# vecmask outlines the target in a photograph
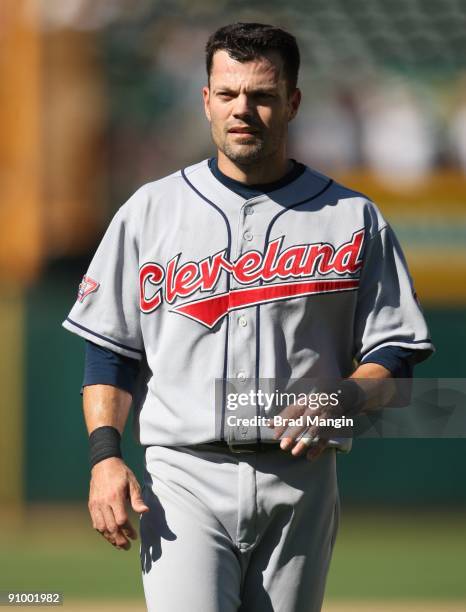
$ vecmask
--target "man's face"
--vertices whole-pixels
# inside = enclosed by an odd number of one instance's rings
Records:
[[[282,60],[278,53],[272,52],[252,61],[240,62],[230,57],[226,51],[222,50],[214,54],[210,79],[210,87],[203,87],[203,93],[206,115],[211,124],[212,139],[217,147],[225,156],[238,165],[246,167],[286,150],[287,124],[295,115],[299,107],[300,93],[299,89],[289,92],[283,69]]]

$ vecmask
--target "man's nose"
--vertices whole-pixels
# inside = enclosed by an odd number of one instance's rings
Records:
[[[249,116],[253,114],[253,107],[251,103],[251,99],[246,94],[242,93],[237,96],[235,100],[235,104],[233,110],[234,116],[239,117]]]

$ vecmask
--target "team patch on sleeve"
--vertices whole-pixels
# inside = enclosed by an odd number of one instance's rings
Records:
[[[86,297],[93,292],[97,291],[100,285],[97,281],[88,276],[84,275],[81,282],[79,286],[77,298],[78,302],[83,302]]]

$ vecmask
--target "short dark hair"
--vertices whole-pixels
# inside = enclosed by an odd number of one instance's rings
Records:
[[[221,27],[210,36],[206,45],[206,66],[209,83],[213,61],[213,57],[216,51],[225,50],[234,59],[241,62],[247,62],[258,58],[271,51],[275,51],[281,56],[289,91],[296,89],[300,62],[300,54],[295,37],[282,29],[274,26],[257,23],[244,23],[240,22]]]

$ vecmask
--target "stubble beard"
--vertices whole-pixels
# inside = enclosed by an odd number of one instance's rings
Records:
[[[232,162],[241,167],[248,168],[263,162],[275,154],[279,144],[265,141],[261,136],[256,136],[248,141],[241,144],[229,142],[228,133],[222,134],[221,138],[217,138],[213,129],[212,131],[212,139],[219,150]]]
[[[241,145],[233,145],[226,140],[221,148],[221,149],[225,156],[233,162],[241,166],[250,166],[262,161],[267,157],[266,148],[263,141],[258,141],[254,143],[250,143]]]

